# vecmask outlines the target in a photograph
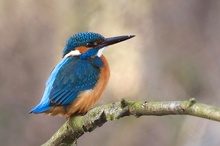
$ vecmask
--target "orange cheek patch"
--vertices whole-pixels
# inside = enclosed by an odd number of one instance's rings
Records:
[[[83,47],[85,46],[81,46],[74,49],[77,50],[82,54],[83,53],[84,53],[90,49],[91,48]]]

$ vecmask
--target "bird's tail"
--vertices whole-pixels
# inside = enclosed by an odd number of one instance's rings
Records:
[[[47,105],[39,103],[38,105],[29,112],[30,115],[32,113],[37,114],[42,113],[52,108],[52,106]]]

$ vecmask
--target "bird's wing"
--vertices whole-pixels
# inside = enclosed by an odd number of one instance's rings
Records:
[[[100,71],[100,69],[89,62],[89,60],[82,60],[78,58],[80,57],[69,57],[65,59],[67,59],[61,66],[54,69],[51,74],[52,77],[48,78],[47,86],[52,86],[49,94],[50,104],[51,105],[68,105],[72,103],[77,97],[80,92],[83,91],[88,90],[93,88],[98,80]]]

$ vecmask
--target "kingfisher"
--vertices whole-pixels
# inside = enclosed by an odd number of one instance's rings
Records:
[[[45,113],[53,116],[56,115],[62,115],[70,118],[73,114],[84,114],[93,107],[102,94],[108,82],[110,75],[110,71],[108,63],[106,59],[102,53],[108,46],[127,40],[135,36],[133,35],[128,35],[106,38],[101,35],[97,33],[91,32],[81,32],[70,37],[67,41],[65,46],[63,50],[62,59],[58,64],[52,71],[46,83],[45,91],[41,100],[37,106],[30,111],[30,113],[36,113],[34,114]]]

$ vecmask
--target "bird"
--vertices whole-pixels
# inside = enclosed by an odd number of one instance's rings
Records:
[[[103,51],[109,46],[129,39],[134,37],[136,35],[126,35],[107,38],[98,33],[90,32],[80,32],[70,37],[67,41],[64,47],[61,61],[60,61],[52,71],[46,83],[46,86],[42,98],[37,106],[30,111],[30,113],[38,114],[43,113],[48,114],[52,116],[59,115],[63,116],[70,117],[75,114],[84,114],[91,109],[101,96],[108,83],[110,75],[110,70],[109,65],[107,60],[103,54]]]

